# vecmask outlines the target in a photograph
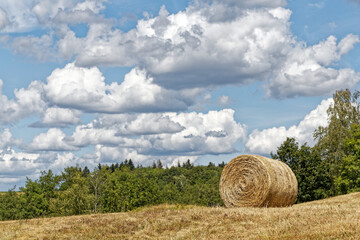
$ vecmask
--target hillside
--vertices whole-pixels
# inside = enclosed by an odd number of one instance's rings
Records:
[[[127,213],[120,213],[38,219],[0,222],[0,239],[245,239],[352,239],[360,237],[360,193],[353,193],[323,200],[305,203],[286,208],[244,208],[234,209],[191,206],[163,205],[143,208]]]

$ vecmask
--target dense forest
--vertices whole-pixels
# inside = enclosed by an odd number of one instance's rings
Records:
[[[224,163],[217,166],[211,163],[207,166],[194,166],[188,161],[176,167],[164,168],[160,160],[151,167],[134,166],[132,159],[123,162],[110,165],[100,165],[91,172],[86,166],[82,170],[79,166],[66,168],[60,175],[54,175],[51,170],[42,172],[38,180],[27,179],[26,185],[20,188],[21,192],[14,192],[15,188],[10,190],[6,193],[0,195],[0,220],[18,219],[51,216],[64,216],[80,214],[128,211],[143,206],[163,203],[178,204],[191,204],[207,206],[223,206],[219,193],[218,186]],[[360,190],[360,114],[358,101],[359,92],[352,93],[348,90],[340,90],[333,95],[334,103],[328,110],[328,126],[316,129],[314,133],[315,145],[310,148],[306,143],[301,145],[293,138],[288,138],[277,149],[276,153],[269,153],[272,157],[288,164],[297,177],[299,188],[297,203],[304,202],[352,192]]]
[[[200,205],[209,206],[217,206],[222,204],[218,189],[219,182],[224,163],[217,166],[211,163],[207,166],[193,166],[189,160],[180,166],[164,169],[160,160],[151,167],[135,167],[132,160],[126,160],[120,164],[100,165],[91,172],[88,168],[68,167],[59,175],[54,175],[52,171],[42,172],[38,180],[27,179],[26,185],[20,188],[21,192],[16,192],[12,189],[0,196],[0,220],[31,218],[49,216],[65,216],[89,213],[99,213],[127,211],[143,206],[163,203]]]

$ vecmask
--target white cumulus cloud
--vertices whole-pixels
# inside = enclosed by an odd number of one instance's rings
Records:
[[[349,52],[355,44],[359,42],[359,37],[355,35],[349,34],[338,43],[336,38],[333,36],[328,37],[325,41],[313,46],[307,47],[299,44],[293,49],[281,70],[277,73],[275,77],[271,79],[269,85],[265,86],[268,96],[273,96],[278,98],[282,98],[307,95],[308,96],[315,96],[328,94],[337,89],[346,88],[351,88],[357,84],[360,80],[360,74],[351,69],[335,69],[328,66],[339,60],[341,56]]]
[[[68,108],[64,108],[50,107],[52,108],[47,108],[43,115],[43,118],[41,122],[36,122],[30,125],[32,127],[38,127],[42,128],[49,127],[66,127],[70,125],[76,125],[81,123],[81,118],[80,120],[81,112],[82,111],[69,109]]]
[[[87,125],[78,126],[72,136],[66,138],[67,143],[76,146],[99,145],[103,148],[105,147],[116,148],[123,148],[130,152],[149,157],[154,156],[195,156],[209,154],[217,154],[232,153],[237,151],[237,145],[238,141],[243,141],[246,137],[246,126],[236,122],[234,119],[234,110],[229,109],[225,109],[220,111],[210,111],[207,113],[198,113],[194,112],[186,113],[167,113],[149,114],[141,114],[136,116],[130,115],[106,116]],[[157,120],[166,125],[162,126],[156,124]],[[134,138],[132,135],[139,136]]]
[[[10,148],[8,147],[12,147],[20,145],[22,141],[14,138],[11,132],[8,128],[4,129],[0,133],[0,150]]]
[[[103,24],[91,24],[88,34],[83,42],[76,52],[72,51],[76,57],[76,64],[84,66],[91,66],[100,64],[120,66],[140,66],[154,77],[154,82],[167,88],[190,88],[232,84],[247,84],[262,80],[268,97],[283,98],[298,96],[327,95],[342,86],[352,87],[360,81],[359,74],[351,69],[336,69],[333,65],[352,49],[360,41],[358,36],[350,34],[338,42],[334,36],[330,36],[326,40],[309,47],[305,43],[296,41],[290,30],[290,21],[291,11],[282,7],[272,8],[266,8],[244,9],[233,18],[227,21],[212,21],[205,10],[211,10],[214,5],[206,5],[199,9],[189,8],[185,11],[170,15],[164,7],[160,9],[158,17],[147,19],[139,20],[136,28],[124,33]],[[78,38],[74,37],[70,32],[68,38],[60,40],[61,50],[66,57],[74,46],[80,46]],[[213,3],[229,8],[228,4],[220,3]]]
[[[47,97],[52,103],[62,107],[68,107],[90,112],[116,113],[127,112],[152,112],[165,111],[184,110],[195,101],[199,90],[195,89],[179,91],[169,90],[163,88],[153,83],[153,78],[147,75],[146,72],[137,68],[131,70],[130,73],[126,74],[124,80],[121,84],[114,82],[110,85],[105,84],[104,77],[97,67],[87,68],[78,67],[73,64],[68,64],[62,69],[55,69],[47,79],[47,83],[44,87]]]
[[[34,28],[37,24],[37,20],[31,10],[33,5],[35,4],[36,0],[19,0],[15,1],[11,0],[0,0],[0,6],[6,13],[9,21],[8,26],[4,30],[7,32],[22,32],[27,31]]]
[[[65,152],[61,153],[55,152],[28,153],[24,152],[18,152],[11,148],[0,150],[0,187],[3,189],[7,189],[15,185],[19,186],[23,186],[26,180],[26,176],[34,180],[39,178],[41,171],[48,171],[50,168],[53,172],[58,173],[66,167],[71,166],[78,164],[85,165],[84,159],[77,157],[71,152]],[[91,169],[97,165],[96,158],[93,162],[91,159],[87,159],[86,165]]]
[[[14,94],[16,99],[8,99],[7,96],[2,94],[2,87],[3,83],[0,78],[0,124],[6,124],[11,123],[35,113],[41,113],[46,105],[42,97],[43,89],[43,83],[38,81],[34,81],[25,89],[23,88],[14,90]]]
[[[298,125],[294,125],[287,129],[283,126],[279,127],[275,127],[258,131],[260,130],[255,130],[250,134],[246,143],[246,147],[250,152],[260,154],[270,154],[271,152],[275,153],[278,147],[285,141],[287,137],[293,137],[301,144],[308,143],[311,147],[314,143],[313,134],[315,129],[316,129],[320,126],[327,126],[328,120],[327,110],[332,103],[333,105],[333,100],[334,99],[330,98],[322,101],[320,105],[318,105],[316,109],[312,110]]]
[[[23,176],[35,172],[40,165],[41,164],[36,161],[39,157],[39,154],[32,154],[21,152],[16,152],[15,150],[11,148],[7,148],[7,149],[0,150],[0,162],[1,166],[0,171],[0,176],[6,176],[4,177],[15,176]]]
[[[54,128],[50,128],[46,133],[42,133],[37,136],[35,136],[31,143],[27,146],[27,149],[33,151],[70,151],[77,150],[78,148],[68,145],[64,140],[66,136],[67,135],[60,130],[61,129]]]
[[[247,1],[194,1],[183,11],[171,15],[164,6],[160,8],[158,16],[139,20],[135,28],[125,32],[120,30],[110,19],[106,19],[101,13],[105,6],[104,1],[98,0],[74,1],[70,0],[38,1],[32,0],[32,12],[40,22],[48,22],[50,31],[42,36],[23,36],[12,38],[11,45],[19,54],[32,55],[40,59],[62,57],[66,59],[75,59],[76,67],[113,66],[126,66],[134,68],[132,75],[145,75],[142,80],[127,81],[120,85],[115,83],[104,87],[97,91],[109,91],[116,94],[105,94],[93,91],[90,97],[100,97],[100,102],[92,109],[88,106],[79,106],[92,111],[100,108],[102,101],[121,106],[121,110],[112,108],[109,112],[128,110],[122,103],[123,99],[115,96],[119,91],[123,94],[123,84],[143,81],[143,92],[149,93],[142,98],[147,101],[151,101],[152,93],[161,91],[161,96],[174,95],[169,89],[211,88],[230,84],[243,85],[261,81],[268,97],[283,98],[298,96],[313,96],[326,95],[341,87],[354,87],[360,80],[359,73],[349,68],[343,69],[336,67],[337,62],[359,42],[358,36],[350,34],[338,42],[334,36],[311,46],[297,40],[290,30],[291,11],[285,8],[287,2],[283,0],[270,1],[266,0]],[[86,36],[78,38],[69,25],[86,23],[88,28]],[[181,94],[175,100],[174,108],[184,110],[188,105]],[[168,109],[159,103],[161,111],[172,111],[176,109]],[[141,103],[141,111],[136,107],[130,111],[140,112],[145,108]],[[166,96],[160,102],[167,100]],[[152,109],[153,105],[145,107]]]
[[[136,28],[126,33],[117,30],[113,30],[108,26],[101,24],[92,24],[82,48],[78,49],[76,60],[76,65],[91,66],[101,64],[123,66],[130,66],[137,65],[144,68],[154,76],[154,80],[161,85],[170,88],[190,88],[234,83],[243,84],[265,79],[273,71],[279,68],[279,62],[284,61],[293,39],[289,31],[289,23],[290,11],[282,8],[273,10],[265,9],[248,10],[242,15],[232,21],[224,22],[211,22],[199,11],[185,11],[170,15],[163,7],[158,17],[144,20],[139,20]]]

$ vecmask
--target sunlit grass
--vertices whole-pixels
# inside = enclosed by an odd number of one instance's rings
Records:
[[[0,222],[0,239],[358,239],[360,235],[360,192],[328,199],[301,204],[285,208],[245,208],[229,209],[220,207],[214,208],[194,206],[168,205],[162,205],[142,208],[128,213],[119,213],[76,216]]]

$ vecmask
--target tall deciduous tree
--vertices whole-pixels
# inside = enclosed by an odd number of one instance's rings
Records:
[[[94,212],[97,213],[98,211],[99,204],[101,200],[102,195],[104,188],[104,186],[107,180],[109,174],[107,170],[108,169],[103,168],[100,170],[95,168],[93,172],[89,174],[88,179],[91,187],[91,191],[94,195]]]
[[[351,192],[360,191],[360,125],[356,125],[352,125],[350,133],[351,137],[346,139],[344,146],[346,155],[343,158],[342,163],[340,167],[339,174],[335,181],[338,192],[345,194]]]
[[[317,141],[315,148],[321,155],[322,159],[323,159],[331,164],[333,174],[337,175],[339,166],[344,155],[344,143],[346,138],[350,137],[350,129],[352,124],[360,124],[360,113],[358,101],[359,95],[358,91],[351,93],[349,89],[336,91],[333,97],[334,103],[327,110],[329,123],[327,127],[320,127],[315,131],[314,136]]]

